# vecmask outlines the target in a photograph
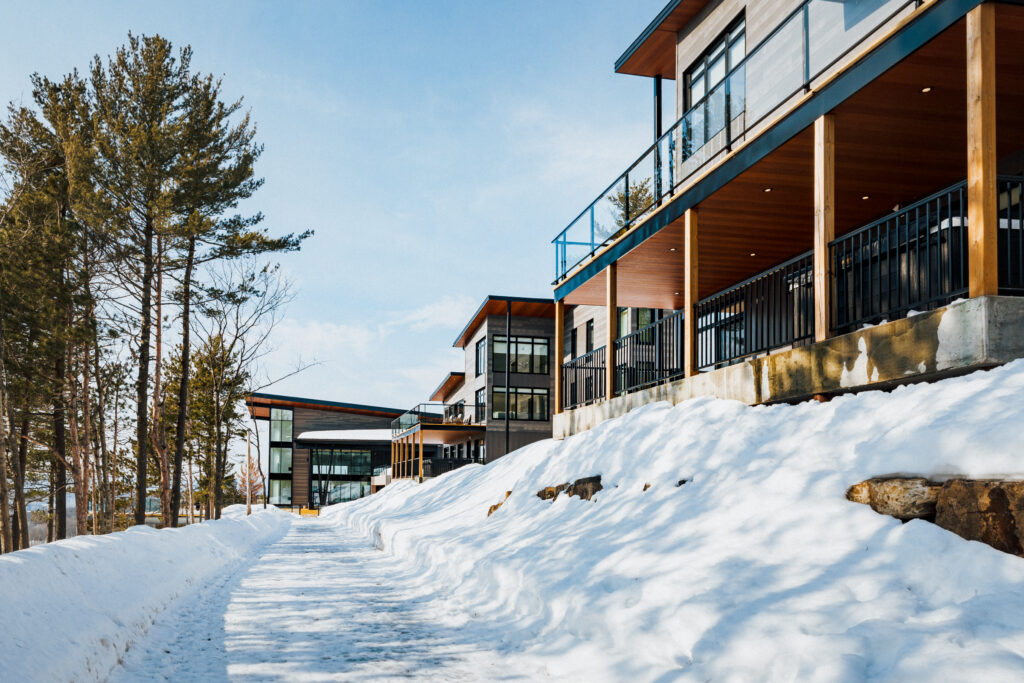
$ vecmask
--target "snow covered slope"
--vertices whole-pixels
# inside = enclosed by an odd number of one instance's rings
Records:
[[[844,499],[846,488],[868,477],[891,474],[1024,477],[1024,361],[1005,367],[945,381],[792,406],[750,407],[729,401],[698,399],[676,406],[653,404],[565,441],[537,443],[486,466],[468,466],[421,485],[399,481],[373,497],[327,509],[324,522],[354,527],[422,574],[422,594],[445,629],[472,629],[476,639],[490,640],[508,661],[509,673],[542,664],[553,677],[580,680],[982,680],[1024,679],[1024,561],[918,520],[905,524]],[[539,488],[600,474],[605,488],[590,502],[562,495],[552,503],[537,498]],[[512,496],[489,518],[487,507],[503,500],[508,489]]]
[[[104,536],[84,536],[39,546],[0,557],[0,681],[75,681],[104,680],[128,647],[143,634],[173,599],[281,537],[287,531],[293,516],[274,508],[256,511],[246,518],[244,505],[227,508],[223,519],[177,529],[158,530],[142,526]]]

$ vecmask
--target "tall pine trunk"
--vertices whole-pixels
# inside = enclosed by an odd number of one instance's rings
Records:
[[[28,446],[27,435],[30,424],[28,415],[24,414],[21,419],[19,434],[20,438],[18,446],[17,457],[18,464],[15,470],[15,506],[21,536],[19,546],[22,550],[30,546],[29,534],[29,521],[25,491],[25,475],[27,463],[27,454]]]
[[[65,414],[65,356],[62,348],[56,355],[55,366],[55,386],[53,402],[54,459],[53,506],[55,519],[54,534],[55,540],[67,539],[67,512],[66,508],[67,482],[66,455]]]
[[[148,411],[148,395],[150,354],[151,318],[151,291],[153,280],[153,253],[154,227],[152,217],[147,214],[144,225],[143,269],[141,287],[141,319],[138,364],[136,407],[137,420],[136,435],[137,444],[136,463],[136,489],[134,519],[136,525],[145,524],[145,517],[147,490],[147,471],[149,434]]]
[[[99,461],[97,469],[97,483],[99,502],[98,508],[102,508],[103,514],[99,515],[99,509],[94,510],[94,514],[100,516],[101,523],[100,528],[102,532],[107,533],[113,531],[113,490],[111,484],[111,477],[110,456],[107,445],[106,434],[106,408],[104,384],[101,372],[100,352],[96,325],[93,325],[93,339],[94,351],[93,358],[95,378],[97,390],[98,417],[97,434]]]
[[[88,469],[79,420],[79,411],[78,404],[79,392],[74,363],[71,360],[73,352],[70,348],[68,354],[69,359],[68,366],[72,372],[72,379],[68,384],[68,393],[70,413],[69,417],[71,441],[71,452],[73,472],[73,489],[75,500],[76,535],[88,535]]]
[[[164,416],[164,389],[162,375],[162,365],[163,353],[162,344],[163,322],[163,240],[159,234],[157,238],[156,257],[155,316],[157,323],[155,329],[154,364],[154,382],[152,422],[152,445],[156,455],[159,472],[159,488],[162,522],[165,527],[171,526],[171,479]]]
[[[181,487],[182,467],[185,443],[185,429],[188,409],[190,364],[190,310],[191,282],[195,253],[195,237],[190,235],[183,285],[182,330],[180,380],[178,391],[178,410],[176,422],[174,462],[172,490],[172,526],[177,526],[181,495]]]
[[[10,421],[6,375],[6,367],[3,357],[3,340],[0,336],[0,425],[0,484],[0,554],[14,551],[9,502],[10,496],[8,479],[9,463],[12,454],[10,434],[13,425]]]

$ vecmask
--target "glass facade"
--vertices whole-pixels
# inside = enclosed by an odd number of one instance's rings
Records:
[[[268,481],[269,487],[269,504],[290,505],[292,500],[291,489],[291,481],[286,479],[272,479]]]
[[[506,336],[494,336],[494,342],[493,359],[495,370],[502,373],[505,367],[507,347],[511,346],[510,370],[514,373],[529,374],[549,374],[549,338],[515,336],[511,337],[511,345],[506,344]]]
[[[292,470],[292,449],[281,447],[271,447],[269,466],[271,474],[291,474]]]
[[[370,494],[370,479],[373,473],[371,450],[346,448],[311,448],[310,452],[311,468],[311,502],[316,507],[344,502],[360,498]]]
[[[289,409],[271,408],[270,419],[270,442],[292,442],[292,411]]]
[[[509,419],[516,420],[545,421],[549,419],[548,388],[511,387],[508,399],[510,404]],[[492,418],[497,419],[505,419],[505,387],[495,387],[492,393]]]

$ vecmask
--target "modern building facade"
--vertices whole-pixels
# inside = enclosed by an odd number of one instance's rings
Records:
[[[470,462],[486,463],[525,445],[551,436],[552,397],[554,393],[555,307],[552,299],[488,296],[452,345],[463,351],[463,367],[445,376],[427,402],[414,407],[395,420],[393,425],[394,477],[433,477]],[[427,450],[431,446],[439,448],[433,459]]]
[[[398,409],[261,393],[253,393],[245,399],[251,418],[269,422],[269,469],[266,474],[268,502],[283,507],[316,508],[369,495],[383,484],[390,461],[391,423],[404,412]]]
[[[1024,355],[1024,178],[1024,8],[1020,3],[971,0],[672,0],[616,62],[617,72],[651,78],[655,89],[654,142],[553,240],[556,264],[554,290],[559,361],[554,435],[570,435],[645,402],[711,395],[757,403],[794,400],[927,379],[989,366]],[[663,127],[661,93],[666,80],[675,81],[676,121]],[[620,329],[621,307],[653,311],[627,331]],[[593,345],[580,347],[580,320],[593,319]]]

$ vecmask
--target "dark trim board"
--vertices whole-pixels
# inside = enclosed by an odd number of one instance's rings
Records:
[[[555,288],[554,300],[562,300],[614,262],[668,225],[681,218],[686,210],[699,204],[749,168],[811,125],[820,116],[830,111],[962,18],[983,0],[939,0],[899,31],[834,78],[810,98],[719,165],[646,222],[590,262],[577,273]]]
[[[268,406],[274,405],[288,407],[301,407],[326,410],[334,410],[339,412],[365,413],[396,417],[402,415],[406,410],[391,408],[306,398],[257,392],[247,395],[245,399],[247,406],[263,405]],[[253,399],[264,399],[262,401]]]

